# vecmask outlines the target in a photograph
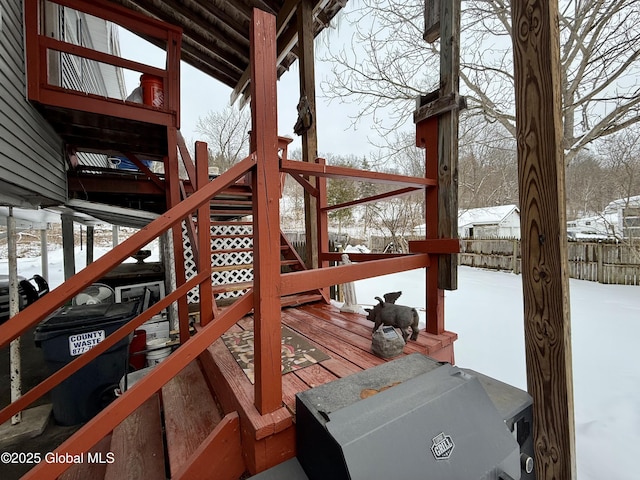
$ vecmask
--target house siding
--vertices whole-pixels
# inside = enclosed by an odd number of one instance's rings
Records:
[[[0,0],[1,15],[0,36],[0,203],[7,205],[24,205],[24,201],[33,206],[46,206],[64,203],[67,197],[65,166],[62,141],[48,123],[26,99],[26,75],[25,71],[22,2]],[[20,201],[7,196],[7,192],[20,193]]]

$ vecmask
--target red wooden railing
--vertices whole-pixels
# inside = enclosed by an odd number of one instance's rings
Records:
[[[25,0],[25,36],[27,63],[27,93],[30,100],[48,105],[79,110],[180,128],[180,53],[182,32],[180,28],[142,15],[113,3],[102,0],[50,0],[52,3],[86,13],[122,26],[135,33],[164,45],[166,53],[166,67],[161,69],[49,37],[44,33],[45,12],[42,8],[46,3],[39,0]],[[84,92],[67,89],[54,85],[49,77],[48,61],[50,52],[60,52],[158,77],[163,81],[164,101],[163,106],[157,107],[108,98]]]

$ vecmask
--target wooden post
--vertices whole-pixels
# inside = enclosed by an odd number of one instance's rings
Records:
[[[44,229],[40,229],[40,234],[41,256],[41,275],[48,283],[49,279],[48,254],[47,231],[45,227]]]
[[[301,0],[297,7],[300,89],[300,97],[306,96],[311,111],[312,121],[311,127],[302,134],[302,161],[314,163],[317,156],[317,132],[315,86],[314,51],[313,0]],[[317,199],[305,191],[304,196],[305,222],[307,261],[307,268],[318,268],[318,238]],[[316,177],[310,177],[309,181],[314,187],[318,186]]]
[[[63,244],[63,255],[64,275],[66,281],[75,274],[75,263],[74,240],[74,224],[72,217],[63,214],[61,217],[62,238]]]
[[[431,334],[438,335],[444,332],[444,291],[438,287],[439,271],[439,262],[432,260],[430,265],[426,272],[426,298],[427,318],[426,331]],[[438,117],[431,117],[418,123],[416,127],[416,145],[425,149],[425,169],[427,178],[437,178],[438,172]],[[439,226],[438,217],[438,188],[427,188],[425,195],[425,239],[437,239]]]
[[[167,209],[174,207],[181,201],[180,193],[178,160],[177,143],[177,129],[173,127],[167,127],[167,136],[168,154],[165,158],[165,178],[167,185],[166,197]],[[173,248],[175,257],[174,262],[176,284],[181,285],[185,283],[186,279],[184,260],[184,252],[182,230],[182,222],[181,222],[172,227]],[[190,338],[188,320],[188,307],[186,297],[182,297],[178,302],[178,319],[180,343],[183,344]]]
[[[438,238],[458,238],[458,127],[459,109],[444,111],[439,117],[438,126],[438,169],[437,173],[438,183]],[[460,61],[459,57],[460,41],[460,0],[441,0],[440,9],[441,46],[440,53],[440,98],[457,95],[459,91],[459,75]],[[439,268],[438,285],[440,289],[453,290],[457,289],[457,267],[458,257],[456,253],[451,255],[440,255],[438,259]]]
[[[599,243],[597,247],[597,279],[598,283],[604,283],[604,248],[602,243]]]
[[[17,262],[16,222],[13,213],[13,207],[9,207],[9,215],[6,222],[7,228],[8,267],[9,279],[9,317],[11,318],[19,312],[19,288]],[[15,402],[21,396],[22,392],[21,357],[21,335],[10,342],[10,381],[11,403]],[[20,412],[11,417],[11,424],[16,425],[22,421],[21,412]]]
[[[93,263],[94,259],[94,226],[87,226],[87,240],[86,261],[86,265]]]
[[[571,346],[565,198],[561,81],[559,55],[558,0],[511,1],[512,14],[516,109],[516,119],[522,242],[522,276],[524,299],[525,342],[528,389],[533,398],[535,467],[538,479],[576,479]]]
[[[328,220],[328,212],[323,208],[328,205],[327,194],[327,179],[324,177],[317,177],[317,184],[318,194],[317,203],[317,230],[318,240],[317,251],[323,253],[329,251]],[[329,287],[320,288],[321,293],[328,304],[330,298],[329,291]],[[318,266],[325,268],[329,266],[329,261],[321,261]],[[315,162],[321,165],[326,165],[326,160],[318,158]]]
[[[198,209],[198,250],[199,254],[197,260],[199,274],[207,271],[209,280],[200,284],[199,288],[200,306],[200,324],[205,327],[214,317],[214,313],[216,310],[212,292],[212,288],[211,271],[212,267],[211,254],[211,210],[208,202]],[[197,189],[203,188],[209,182],[208,173],[208,151],[207,144],[203,142],[196,142],[195,147],[195,156]]]
[[[423,37],[426,42],[433,43],[440,37],[440,16],[441,0],[425,0],[424,17],[424,24],[425,22]]]
[[[252,138],[257,162],[252,178],[253,202],[254,268],[254,320],[255,406],[263,416],[280,408],[282,403],[281,358],[280,254],[279,199],[280,189],[277,126],[276,24],[274,16],[258,9],[254,9],[250,31],[250,39]]]

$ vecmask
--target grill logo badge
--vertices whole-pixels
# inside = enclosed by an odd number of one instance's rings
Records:
[[[453,450],[455,445],[450,436],[442,432],[432,439],[432,443],[431,450],[433,455],[436,460],[444,460],[449,459]]]

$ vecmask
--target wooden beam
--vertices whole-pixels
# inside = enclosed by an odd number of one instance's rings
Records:
[[[167,127],[167,133],[168,155],[165,160],[166,201],[168,210],[176,206],[181,200],[177,145],[177,129],[173,127]],[[176,282],[179,285],[184,284],[186,277],[184,262],[184,251],[182,231],[182,222],[173,226],[172,231],[173,247],[175,254],[175,262],[174,262]],[[178,300],[178,319],[180,334],[180,344],[184,343],[189,339],[188,310],[187,299],[185,297]]]
[[[388,199],[403,196],[420,190],[422,188],[416,187],[408,187],[396,190],[348,202],[327,206],[322,209],[325,211],[332,211],[352,207],[358,205],[363,205],[376,202],[383,199]]]
[[[74,234],[74,224],[73,219],[71,216],[63,214],[61,217],[61,225],[63,245],[63,265],[65,281],[74,276],[75,272]]]
[[[275,16],[254,8],[250,32],[252,81],[251,86],[252,144],[255,148],[257,163],[252,177],[253,205],[254,263],[254,287],[256,294],[254,299],[255,391],[255,406],[262,415],[276,411],[282,405],[280,290],[280,249],[273,246],[280,246],[279,209],[279,197],[280,191],[277,126],[276,51]]]
[[[299,68],[299,90],[300,98],[306,97],[311,117],[311,126],[302,133],[302,159],[304,163],[316,163],[318,145],[317,130],[317,120],[315,82],[314,28],[313,12],[314,0],[300,0],[297,6],[297,21]],[[305,189],[304,194],[305,228],[306,240],[306,256],[307,268],[318,268],[319,264],[318,256],[319,234],[318,199],[312,196]],[[308,182],[314,187],[320,187],[316,178],[311,177]]]
[[[430,178],[414,177],[371,171],[366,171],[345,167],[326,165],[322,165],[315,163],[309,163],[291,160],[281,160],[281,170],[288,173],[330,178],[342,179],[346,178],[373,183],[406,186],[412,186],[424,188],[437,185],[437,180]]]
[[[286,27],[296,12],[298,0],[286,0],[278,14],[276,22],[276,34],[278,39],[282,35]],[[235,88],[233,90],[230,99],[230,104],[233,104],[245,91],[249,85],[251,77],[250,66],[243,73]],[[287,41],[287,46],[286,50],[282,50],[278,49],[277,59],[280,60],[294,47]],[[294,46],[297,41],[297,35],[294,42]]]
[[[525,344],[528,392],[533,396],[534,444],[536,477],[540,479],[555,478],[576,479],[575,437],[567,250],[562,105],[559,49],[558,0],[511,1],[512,12],[518,169],[522,243],[522,276],[524,300]]]
[[[424,15],[424,20],[425,24],[423,36],[424,40],[430,43],[435,42],[440,36],[440,18],[441,0],[425,0]]]
[[[197,260],[198,269],[199,273],[206,273],[209,280],[200,284],[199,288],[200,306],[200,325],[205,326],[214,318],[217,311],[213,298],[211,276],[212,269],[211,252],[211,209],[209,203],[205,203],[198,210],[198,250],[199,254]],[[196,181],[198,190],[204,188],[209,181],[208,174],[208,151],[207,144],[203,142],[196,142],[195,147],[196,169]]]
[[[458,216],[458,123],[459,109],[444,111],[438,118],[438,238],[457,238]],[[440,52],[440,98],[450,98],[458,101],[460,60],[459,56],[460,44],[460,0],[451,1],[442,1],[440,8],[441,47]],[[457,270],[458,256],[454,255],[440,255],[439,262],[438,289],[457,290]]]
[[[416,254],[401,257],[397,257],[380,260],[372,260],[364,263],[352,264],[289,273],[281,275],[281,295],[291,295],[343,283],[415,269],[429,267],[430,263],[428,254]]]

